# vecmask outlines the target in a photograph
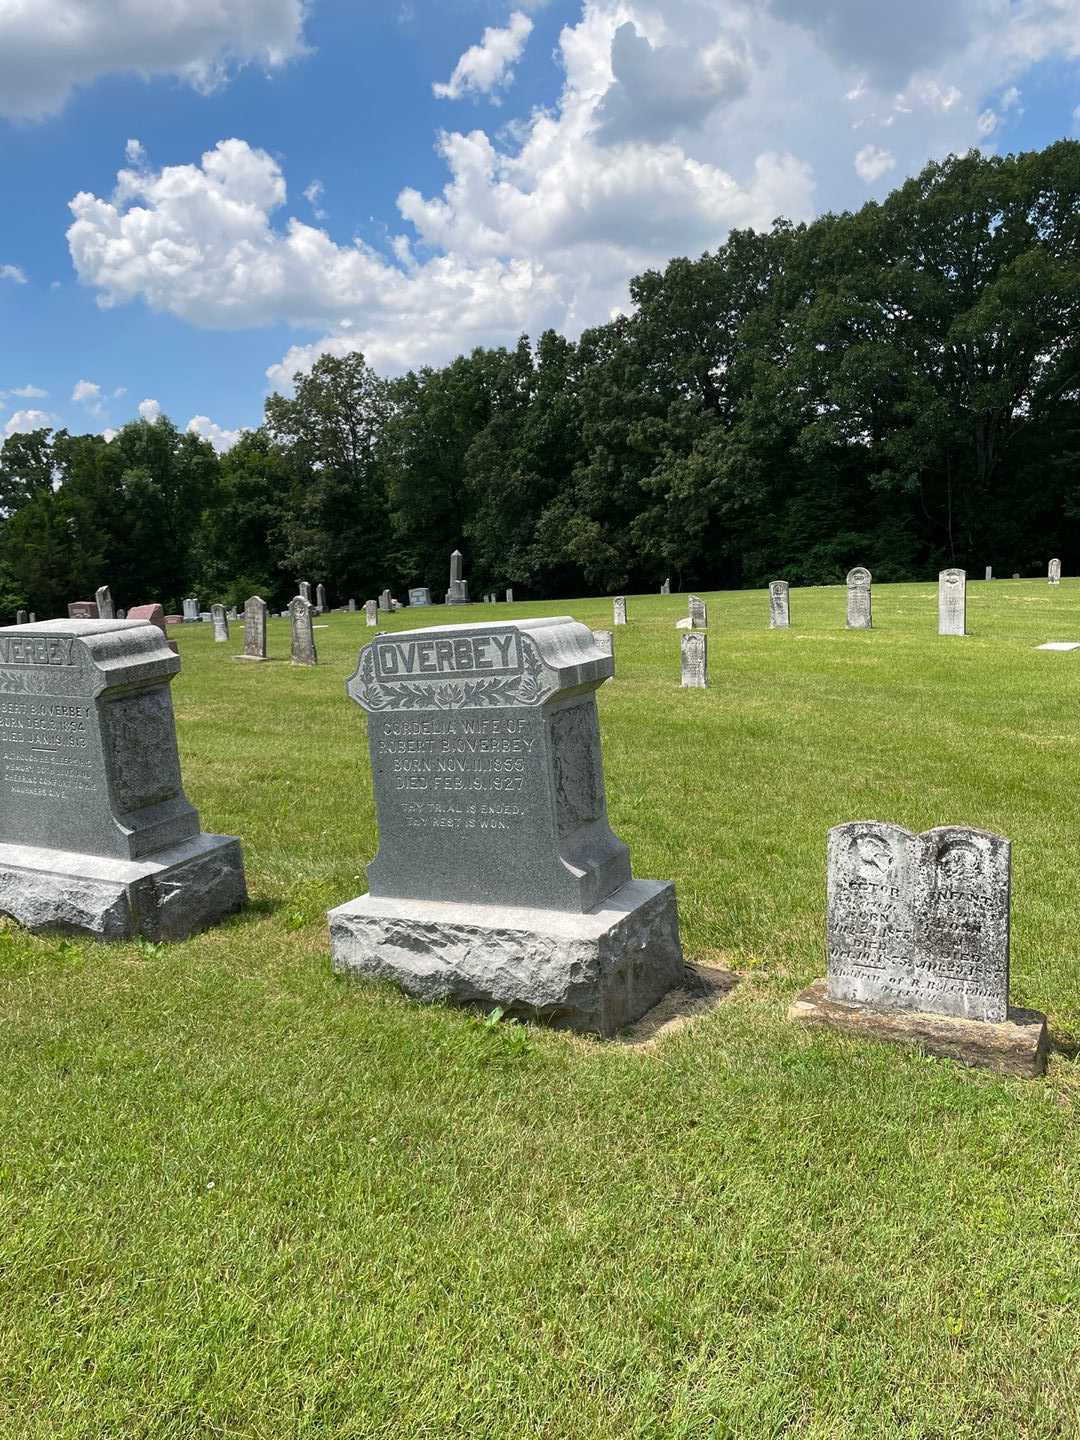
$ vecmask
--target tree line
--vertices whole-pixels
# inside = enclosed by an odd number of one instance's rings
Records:
[[[326,583],[332,605],[418,584],[445,590],[450,550],[462,548],[472,595],[511,584],[520,598],[656,589],[670,575],[674,590],[838,582],[858,562],[882,581],[932,577],[945,565],[1036,575],[1052,554],[1080,574],[1080,143],[1064,140],[1041,151],[1001,157],[971,153],[931,164],[880,202],[797,226],[778,219],[768,232],[736,231],[715,251],[640,275],[631,282],[632,311],[569,341],[553,331],[386,380],[359,355],[321,357],[288,396],[271,395],[261,425],[223,456],[167,420],[132,422],[111,439],[43,430],[8,438],[0,451],[0,608],[54,614],[108,582],[119,605],[157,599],[171,610],[186,593],[234,604],[257,592],[278,608],[294,593],[298,575]]]

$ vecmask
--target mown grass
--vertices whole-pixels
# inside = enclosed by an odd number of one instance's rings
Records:
[[[346,984],[330,976],[323,910],[359,892],[376,837],[362,717],[343,689],[367,632],[361,616],[327,617],[317,671],[235,664],[202,626],[180,632],[185,667],[174,688],[186,786],[207,827],[243,837],[253,904],[249,912],[186,944],[108,947],[0,931],[0,1433],[37,1440],[171,1440],[175,1437],[411,1437],[526,1440],[1035,1439],[1080,1436],[1080,924],[1079,655],[1035,652],[1042,640],[1080,638],[1080,581],[972,584],[967,639],[938,639],[934,585],[878,587],[873,633],[845,632],[841,589],[795,591],[791,632],[768,632],[764,593],[710,595],[710,690],[678,689],[678,596],[631,598],[629,627],[616,632],[617,678],[600,692],[609,810],[640,875],[676,879],[688,958],[737,967],[747,977],[720,1009],[652,1049],[636,1050],[409,1004],[389,989]],[[1001,831],[1014,841],[1013,1002],[1046,1010],[1057,1046],[1045,1081],[1013,1082],[895,1049],[803,1033],[784,1020],[792,993],[823,972],[824,832],[852,818],[884,818],[915,828],[960,821]],[[562,612],[609,629],[609,600],[497,607],[498,616]],[[271,623],[271,650],[287,657],[286,623]]]

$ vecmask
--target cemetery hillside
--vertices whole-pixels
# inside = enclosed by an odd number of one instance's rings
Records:
[[[1080,572],[1080,141],[1060,141],[1041,151],[1002,156],[973,153],[931,164],[881,201],[802,225],[778,221],[767,234],[738,229],[715,251],[640,275],[631,283],[632,310],[572,342],[551,331],[510,348],[479,348],[447,365],[383,379],[359,355],[322,357],[289,394],[269,397],[263,423],[219,459],[208,443],[162,419],[127,424],[113,438],[40,429],[8,437],[0,453],[0,613],[56,614],[107,576],[122,606],[152,597],[170,611],[192,593],[239,605],[256,592],[278,610],[294,595],[296,574],[331,575],[340,594],[361,596],[442,582],[448,552],[463,545],[475,594],[509,584],[527,599],[655,589],[667,575],[678,589],[760,586],[781,575],[798,586],[839,582],[854,562],[868,563],[878,582],[923,579],[948,566],[1032,575],[1060,555],[1067,574]]]
[[[184,788],[206,831],[241,836],[249,904],[185,941],[0,930],[0,1127],[0,1433],[36,1440],[193,1440],[201,1436],[567,1440],[781,1440],[1043,1440],[1080,1435],[1079,1218],[1080,846],[1068,799],[1080,781],[1073,655],[1036,650],[1046,639],[1080,639],[1080,580],[1066,578],[968,583],[965,637],[937,634],[937,584],[873,584],[873,629],[847,627],[844,586],[790,589],[790,627],[770,628],[767,591],[708,592],[709,687],[680,689],[677,634],[686,596],[626,595],[626,624],[613,627],[610,598],[381,612],[370,630],[361,611],[316,616],[317,665],[288,663],[291,619],[269,618],[266,663],[238,664],[207,622],[168,626],[182,659],[172,687]],[[640,875],[675,881],[685,961],[738,977],[733,989],[679,1029],[636,1028],[608,1041],[466,1008],[416,1004],[390,985],[357,984],[331,971],[326,911],[352,908],[380,842],[363,715],[343,694],[360,652],[416,629],[418,613],[486,632],[559,614],[615,635],[616,675],[597,692],[609,821]],[[942,824],[975,825],[1013,844],[1011,1004],[1046,1013],[1052,1045],[1044,1078],[1025,1080],[862,1037],[807,1029],[787,1017],[794,998],[825,972],[826,832],[876,816],[919,834]],[[434,872],[393,835],[395,866],[412,887]]]

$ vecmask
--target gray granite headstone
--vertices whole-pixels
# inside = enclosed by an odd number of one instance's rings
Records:
[[[956,568],[949,568],[939,573],[939,635],[958,635],[962,636],[966,634],[966,571]]]
[[[355,598],[350,598],[348,602],[348,613],[355,613],[357,609],[357,604]]]
[[[68,604],[68,619],[99,619],[97,601],[76,601]]]
[[[871,573],[864,567],[855,567],[847,574],[847,628],[872,628],[871,590],[872,580]]]
[[[97,588],[96,595],[96,600],[99,618],[104,620],[115,618],[115,611],[110,589],[107,585]]]
[[[61,928],[116,940],[140,933],[154,939],[182,938],[241,906],[245,898],[243,864],[235,838],[201,834],[198,815],[183,793],[169,686],[181,666],[158,627],[138,620],[56,620],[0,632],[0,909],[31,929]]]
[[[369,628],[375,628],[378,624],[378,614],[379,608],[378,601],[373,599],[365,602],[364,608],[365,612],[366,623]]]
[[[299,595],[311,604],[311,589],[310,582],[303,580],[297,580],[297,590]]]
[[[189,597],[184,599],[182,603],[183,613],[184,622],[197,622],[199,618],[199,605],[197,597]]]
[[[384,589],[379,598],[378,605],[379,610],[385,613],[391,612],[392,608],[392,601],[390,589]]]
[[[688,617],[690,621],[690,629],[707,629],[707,604],[701,597],[691,594],[688,598]]]
[[[29,621],[28,611],[21,608],[17,610],[16,617],[16,626],[25,626]]]
[[[682,636],[680,641],[681,663],[681,683],[683,688],[706,688],[708,683],[707,656],[707,637],[703,632],[689,631]]]
[[[267,657],[267,620],[268,606],[259,596],[253,596],[246,601],[244,609],[244,653],[234,658],[252,661],[265,661]]]
[[[671,594],[671,589],[670,576],[662,583],[660,590],[660,595],[666,596]]]
[[[514,593],[512,588],[507,588],[505,591],[505,597],[506,603],[514,603]]]
[[[777,580],[769,583],[769,620],[770,628],[790,628],[789,583],[783,580]]]
[[[313,631],[313,606],[304,596],[297,596],[290,602],[289,611],[291,626],[291,659],[293,665],[314,666],[317,662],[317,655]]]
[[[212,605],[211,610],[213,629],[213,638],[216,643],[223,643],[229,640],[229,625],[224,604],[217,603]]]
[[[469,603],[467,582],[463,579],[463,556],[459,550],[453,550],[450,559],[450,574],[449,587],[446,593],[445,604],[452,605]]]
[[[396,980],[416,997],[493,1004],[572,1028],[610,1033],[649,1007],[683,975],[673,890],[669,884],[632,880],[628,851],[608,826],[595,691],[612,672],[612,659],[597,648],[588,629],[567,618],[450,626],[377,636],[362,652],[347,692],[366,712],[379,830],[379,853],[367,868],[368,895],[330,912],[331,948],[337,970]]]
[[[1048,568],[1048,582],[1052,585],[1056,585],[1060,583],[1061,577],[1061,559],[1055,558],[1050,560]]]
[[[1010,842],[992,833],[964,827],[940,827],[917,836],[898,826],[876,822],[856,822],[832,828],[828,838],[828,995],[829,999],[992,1022],[1005,1021],[1008,1008],[1010,904]]]
[[[325,586],[322,582],[318,582],[316,589],[316,608],[321,615],[327,611],[327,599]]]
[[[985,566],[985,575],[984,577],[986,581],[991,581],[993,577],[992,570],[992,566]]]
[[[613,626],[627,625],[627,604],[625,596],[616,596],[613,600]]]
[[[419,607],[431,605],[431,596],[429,587],[412,587],[408,593],[410,607]]]

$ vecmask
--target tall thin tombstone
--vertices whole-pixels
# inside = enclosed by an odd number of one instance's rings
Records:
[[[962,636],[966,634],[966,573],[963,569],[949,568],[939,573],[939,635],[958,635]]]
[[[627,604],[625,596],[616,596],[613,600],[613,625],[618,626],[625,626],[627,623]]]
[[[364,608],[365,614],[366,624],[368,628],[377,628],[378,622],[379,604],[377,600],[372,599],[365,602]]]
[[[297,584],[298,594],[310,603],[311,601],[311,589],[310,582],[303,580],[298,580]]]
[[[115,619],[115,609],[109,585],[97,588],[96,595],[96,600],[98,607],[98,615],[100,619]]]
[[[316,606],[319,613],[322,614],[326,612],[327,606],[327,598],[325,586],[322,582],[318,582],[316,589]]]
[[[707,649],[707,635],[700,631],[690,631],[681,636],[681,684],[683,688],[706,688],[708,684]]]
[[[690,621],[690,629],[707,629],[707,604],[701,597],[691,594],[688,598],[688,617]]]
[[[289,609],[291,628],[291,660],[293,665],[304,666],[313,666],[317,664],[317,655],[312,624],[313,608],[310,602],[302,596],[297,596],[290,602]]]
[[[215,643],[226,643],[229,638],[229,625],[225,607],[222,603],[216,603],[211,605],[211,613],[213,629],[213,636]]]
[[[253,596],[246,601],[244,609],[244,652],[237,659],[256,661],[265,661],[267,657],[267,632],[266,627],[268,606],[259,596]]]
[[[852,569],[847,576],[847,628],[865,629],[872,628],[871,594],[872,576],[868,569],[860,566]]]
[[[1059,585],[1061,577],[1061,559],[1055,558],[1050,560],[1048,568],[1048,583],[1051,585]]]
[[[777,580],[769,583],[769,622],[770,628],[790,628],[789,592],[789,582],[782,580]]]

